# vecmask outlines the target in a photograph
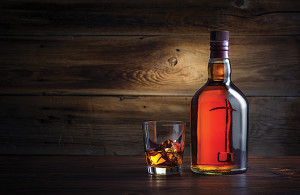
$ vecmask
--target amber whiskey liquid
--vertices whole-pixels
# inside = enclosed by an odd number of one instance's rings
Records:
[[[221,37],[213,37],[219,40],[212,44],[212,52],[208,67],[208,81],[194,96],[191,103],[191,171],[203,174],[229,174],[245,172],[247,168],[247,139],[248,117],[248,105],[246,97],[242,93],[231,81],[230,75],[231,71],[230,64],[228,57],[228,41],[225,36]],[[225,43],[221,42],[224,38]]]
[[[145,151],[146,161],[149,166],[156,167],[170,167],[181,166],[182,163],[183,151],[179,143],[173,142],[169,139],[166,140],[166,141],[159,145],[159,147],[149,151]]]

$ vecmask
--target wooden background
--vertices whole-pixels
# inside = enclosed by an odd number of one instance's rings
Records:
[[[189,156],[189,127],[190,101],[194,93],[206,82],[209,53],[209,30],[230,30],[230,55],[233,81],[245,94],[248,98],[250,105],[249,155],[267,156],[280,155],[300,155],[300,0],[231,0],[227,1],[195,0],[180,1],[168,0],[133,1],[111,0],[75,0],[71,1],[63,0],[40,1],[36,0],[2,0],[0,4],[0,154],[87,155],[143,155],[143,148],[141,122],[147,120],[184,120],[188,123],[185,154]]]

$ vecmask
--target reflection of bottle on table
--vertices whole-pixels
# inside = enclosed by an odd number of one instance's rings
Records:
[[[230,76],[231,71],[228,56],[228,31],[216,31],[211,33],[211,56],[208,68],[209,77],[207,82],[195,95],[192,100],[191,109],[191,151],[192,157],[191,170],[197,173],[208,174],[228,174],[245,172],[247,168],[247,140],[248,118],[248,104],[246,98],[239,89],[232,84]]]

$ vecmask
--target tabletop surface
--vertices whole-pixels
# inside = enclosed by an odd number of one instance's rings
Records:
[[[243,174],[216,176],[195,174],[189,170],[190,158],[185,156],[181,174],[168,176],[154,176],[148,175],[145,162],[145,158],[140,156],[43,156],[1,156],[0,165],[0,173],[1,191],[8,193],[29,194],[35,193],[38,194],[300,194],[300,156],[286,157],[249,157],[249,167],[247,172]]]

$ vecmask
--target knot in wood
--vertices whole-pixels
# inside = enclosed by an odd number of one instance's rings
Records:
[[[169,65],[174,66],[178,63],[178,62],[177,58],[173,57],[169,58],[168,61]]]
[[[246,8],[248,5],[248,0],[236,0],[234,3],[237,7],[242,8]]]

